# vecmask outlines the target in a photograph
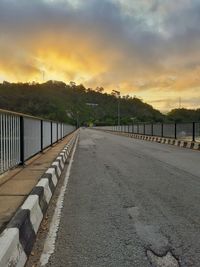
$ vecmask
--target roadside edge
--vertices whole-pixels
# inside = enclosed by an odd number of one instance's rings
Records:
[[[0,235],[0,266],[16,266],[20,267],[24,266],[31,251],[34,244],[39,227],[42,221],[50,201],[58,182],[65,164],[68,158],[78,136],[78,132],[76,132],[68,143],[64,148],[58,155],[51,165],[42,176],[40,180],[32,190],[24,202],[17,211],[7,226],[4,230]]]
[[[179,147],[191,149],[196,150],[200,150],[200,143],[189,141],[180,140],[171,138],[162,137],[145,135],[128,133],[124,132],[117,132],[109,130],[100,130],[103,131],[108,132],[116,135],[120,135],[137,139],[148,141],[155,142],[159,143],[164,144],[174,145]],[[97,130],[99,129],[94,129]]]

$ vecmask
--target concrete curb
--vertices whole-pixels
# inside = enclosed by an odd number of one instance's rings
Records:
[[[143,140],[160,143],[163,144],[168,144],[177,146],[181,147],[186,148],[197,150],[200,150],[200,143],[188,141],[179,140],[170,138],[166,138],[162,137],[151,136],[136,134],[127,133],[121,132],[117,132],[109,130],[102,130],[104,131],[112,133],[117,135],[121,135],[129,137],[138,139]]]
[[[38,230],[41,222],[42,221],[52,196],[62,172],[65,163],[72,149],[78,135],[76,132],[75,134],[69,142],[57,157],[48,170],[44,173],[39,181],[33,189],[22,205],[17,211],[16,213],[0,236],[0,266],[5,267],[15,267],[13,266],[21,267],[25,265],[27,259],[31,252],[36,236]]]

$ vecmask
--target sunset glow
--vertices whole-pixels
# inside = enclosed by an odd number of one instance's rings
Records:
[[[28,82],[32,81],[41,82],[48,80],[61,80],[67,82],[74,81],[93,88],[101,85],[108,92],[119,87],[122,94],[136,95],[163,112],[178,107],[180,96],[182,106],[186,108],[198,108],[200,100],[200,0],[180,0],[176,1],[168,0],[84,0],[67,0],[37,0],[33,1],[19,0],[1,0],[0,5],[0,83],[4,80],[16,82]]]

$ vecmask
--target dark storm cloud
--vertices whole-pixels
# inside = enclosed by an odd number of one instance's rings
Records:
[[[133,17],[128,17],[124,16],[120,6],[115,3],[107,1],[85,1],[84,5],[78,8],[73,8],[70,4],[65,1],[60,2],[26,1],[22,0],[18,1],[11,0],[7,1],[4,0],[0,2],[0,28],[2,40],[6,42],[13,41],[17,44],[23,45],[30,41],[37,42],[37,39],[41,39],[43,35],[50,35],[63,42],[67,42],[67,38],[72,39],[82,38],[87,39],[91,46],[98,51],[107,55],[112,50],[118,50],[120,57],[119,64],[126,64],[129,68],[135,64],[139,64],[143,68],[147,63],[148,67],[154,61],[154,65],[158,64],[160,54],[157,48],[162,42],[162,38],[156,33],[147,28],[144,22]]]
[[[22,0],[0,0],[0,69],[4,74],[12,71],[11,67],[15,67],[18,78],[26,69],[27,75],[37,75],[41,70],[41,62],[48,65],[49,53],[55,54],[59,61],[70,62],[66,69],[62,62],[63,72],[66,76],[66,81],[70,77],[75,78],[79,71],[88,86],[102,85],[111,88],[118,84],[123,87],[124,92],[129,90],[138,91],[149,91],[153,88],[176,90],[186,90],[191,86],[196,87],[198,82],[200,55],[199,51],[200,39],[200,0],[191,1],[185,0],[175,2],[171,0],[128,0],[124,1],[118,0],[54,1],[36,0],[32,1]],[[55,67],[51,63],[47,69],[51,70]],[[62,72],[61,66],[58,71]],[[172,79],[168,77],[176,77]]]

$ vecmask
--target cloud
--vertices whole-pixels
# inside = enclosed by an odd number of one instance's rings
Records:
[[[199,46],[200,42],[200,0],[191,1],[187,0],[178,1],[166,0],[87,0],[83,1],[77,0],[36,0],[32,1],[22,0],[0,0],[0,76],[15,81],[28,81],[33,80],[42,81],[42,74],[44,70],[46,79],[57,79],[67,81],[74,80],[85,84],[90,87],[103,86],[109,91],[120,85],[122,93],[137,94],[145,98],[147,102],[152,100],[152,93],[165,96],[167,92],[171,94],[180,94],[181,91],[200,90],[199,70],[200,60]]]

